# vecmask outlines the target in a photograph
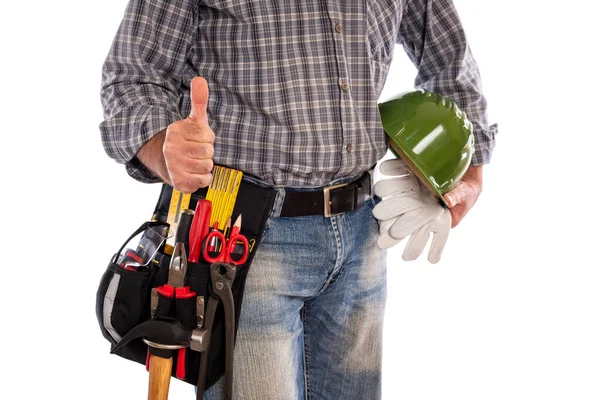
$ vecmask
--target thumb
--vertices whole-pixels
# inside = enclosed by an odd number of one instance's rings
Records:
[[[191,109],[189,117],[192,121],[200,123],[208,124],[207,110],[208,98],[208,86],[207,81],[203,78],[198,76],[192,79],[191,84]]]
[[[463,198],[465,194],[464,192],[465,188],[463,184],[462,185],[462,181],[455,189],[448,193],[444,195],[444,198],[448,204],[448,207],[451,208],[455,207],[456,205],[461,204]]]

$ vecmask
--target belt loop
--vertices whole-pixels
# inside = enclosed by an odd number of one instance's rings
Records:
[[[276,191],[276,195],[272,210],[271,209],[270,217],[272,217],[276,218],[280,216],[283,205],[285,198],[285,189],[282,187],[275,187],[274,190]]]

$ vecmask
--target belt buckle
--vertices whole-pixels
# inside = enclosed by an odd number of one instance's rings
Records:
[[[331,210],[330,191],[339,188],[343,187],[348,185],[348,183],[343,183],[345,184],[341,184],[327,187],[323,188],[324,200],[324,215],[325,217],[329,217],[340,214],[342,213],[331,214]]]

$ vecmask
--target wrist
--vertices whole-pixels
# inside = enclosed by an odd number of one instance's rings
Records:
[[[150,171],[165,182],[170,183],[170,179],[163,152],[163,147],[167,130],[163,130],[147,141],[140,149],[136,155],[136,157],[139,161],[142,164]]]
[[[479,185],[480,187],[482,186],[483,174],[483,165],[479,165],[475,166],[469,166],[462,179],[466,178],[470,180],[476,181]]]

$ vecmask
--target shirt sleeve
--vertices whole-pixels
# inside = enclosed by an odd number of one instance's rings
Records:
[[[197,10],[195,0],[130,0],[102,68],[102,77],[100,94],[104,117],[99,127],[103,146],[108,156],[117,162],[125,165],[127,172],[138,181],[149,183],[158,182],[159,178],[146,168],[135,156],[140,148],[151,138],[172,123],[181,119],[180,105],[182,96],[182,72],[185,66],[188,52],[195,34]]]
[[[474,128],[475,148],[471,165],[489,164],[495,144],[495,136],[497,132],[497,124],[489,126],[487,114],[487,101],[483,94],[480,73],[466,38],[464,30],[452,0],[406,0],[399,31],[397,42],[403,46],[407,54],[418,70],[414,87],[440,94],[452,100],[466,113]]]

